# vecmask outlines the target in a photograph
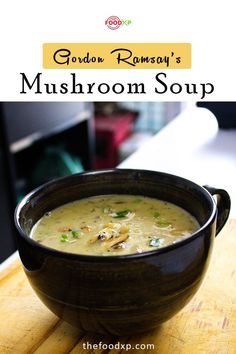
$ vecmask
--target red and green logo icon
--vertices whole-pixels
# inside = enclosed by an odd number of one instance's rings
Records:
[[[131,20],[122,20],[117,16],[110,16],[105,22],[105,24],[109,29],[114,30],[118,29],[120,26],[125,25],[127,26],[131,24]]]

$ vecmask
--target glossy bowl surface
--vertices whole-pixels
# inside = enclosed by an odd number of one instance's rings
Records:
[[[17,239],[20,256],[27,276],[34,290],[47,307],[61,318],[83,330],[116,335],[127,335],[148,330],[169,319],[182,308],[192,297],[200,286],[208,265],[217,228],[218,233],[228,218],[230,206],[230,200],[227,192],[209,187],[208,190],[188,180],[175,176],[159,172],[140,170],[113,169],[72,175],[52,181],[38,188],[25,197],[16,209],[15,218],[16,225],[19,231]],[[187,239],[161,249],[137,254],[118,256],[94,256],[80,255],[58,251],[44,246],[28,237],[34,224],[48,211],[65,203],[86,197],[103,194],[124,194],[143,195],[165,200],[181,206],[195,216],[201,225],[200,229]],[[218,194],[221,198],[218,208],[211,194]]]

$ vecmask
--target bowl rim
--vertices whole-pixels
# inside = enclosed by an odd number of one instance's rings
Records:
[[[56,178],[39,186],[24,196],[24,197],[18,204],[15,209],[14,216],[15,225],[18,231],[17,238],[21,237],[32,246],[53,256],[57,256],[74,260],[85,262],[106,262],[110,263],[114,262],[139,260],[142,258],[157,256],[179,248],[187,244],[192,242],[199,237],[202,232],[213,222],[217,211],[217,206],[215,201],[209,191],[205,188],[192,181],[180,176],[159,171],[140,169],[114,168],[108,169],[92,170]],[[135,173],[133,172],[148,173],[153,173],[171,178],[178,178],[181,182],[189,183],[200,190],[208,199],[212,206],[208,220],[198,229],[188,237],[173,244],[153,250],[136,253],[120,255],[110,255],[106,256],[81,254],[58,250],[44,245],[34,240],[25,233],[20,224],[20,213],[25,204],[29,203],[29,200],[46,188],[56,183],[63,182],[68,179],[73,179],[82,176],[88,176],[101,174],[128,173]]]

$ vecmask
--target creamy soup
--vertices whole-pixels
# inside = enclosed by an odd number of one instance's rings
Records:
[[[33,228],[31,233],[31,237],[44,245],[55,249],[79,254],[109,256],[110,255],[119,255],[137,253],[154,250],[177,242],[187,237],[200,227],[196,219],[183,209],[168,202],[147,197],[126,195],[108,195],[87,198],[66,204],[46,213],[37,223]]]

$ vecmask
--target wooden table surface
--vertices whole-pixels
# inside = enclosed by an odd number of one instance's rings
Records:
[[[29,285],[18,259],[0,273],[0,354],[12,353],[16,354],[29,353],[46,354],[75,353],[122,353],[133,352],[137,353],[184,354],[236,354],[236,220],[230,220],[225,228],[216,239],[213,254],[207,274],[201,288],[189,304],[177,315],[155,330],[147,333],[127,338],[121,338],[107,337],[84,333],[60,320],[41,303]],[[146,345],[146,349],[135,349],[122,348],[121,344],[128,344],[133,347],[142,343],[142,348]],[[119,349],[105,350],[107,344],[120,345]],[[90,349],[92,344],[100,345],[104,348],[96,349]],[[148,345],[154,345],[154,349]]]

